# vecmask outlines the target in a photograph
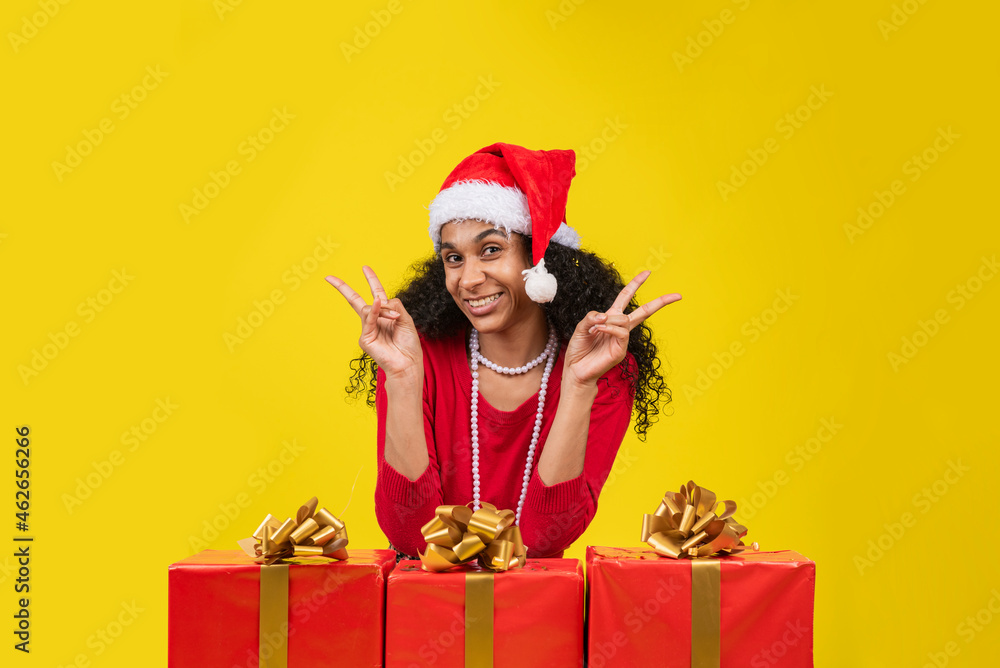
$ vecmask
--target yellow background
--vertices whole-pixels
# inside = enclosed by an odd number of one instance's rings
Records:
[[[816,663],[821,666],[921,666],[950,648],[949,666],[990,666],[999,650],[1000,620],[966,633],[963,620],[1000,601],[991,499],[998,463],[996,331],[1000,280],[983,280],[1000,245],[994,196],[998,156],[996,6],[979,2],[851,2],[838,5],[749,0],[686,3],[452,2],[347,3],[69,2],[14,0],[1,11],[5,141],[0,256],[4,317],[2,423],[12,455],[16,425],[32,427],[32,653],[12,650],[12,557],[0,557],[4,665],[68,666],[80,654],[94,666],[165,665],[167,565],[193,552],[191,537],[228,550],[267,513],[289,513],[313,493],[334,512],[342,511],[358,478],[346,518],[353,546],[383,547],[371,502],[375,482],[374,413],[344,400],[349,361],[357,352],[358,320],[323,276],[334,272],[362,288],[361,263],[371,263],[389,286],[398,286],[407,265],[430,251],[425,207],[459,159],[494,141],[579,151],[567,216],[585,242],[624,271],[655,270],[640,297],[678,290],[685,298],[652,318],[675,399],[645,444],[628,435],[592,526],[568,553],[582,558],[585,545],[637,545],[641,514],[654,510],[661,494],[691,478],[745,507],[741,517],[763,549],[794,548],[817,562]],[[224,337],[277,289],[282,300],[243,343],[228,345]],[[14,545],[13,464],[9,454],[3,477],[3,544]],[[181,212],[232,160],[239,170],[195,216]],[[69,173],[54,166],[98,128],[114,126]],[[271,124],[276,110],[292,115],[251,160],[245,141]],[[133,603],[142,611],[110,646],[94,640]],[[286,441],[300,449],[270,482],[254,475],[279,460]],[[111,467],[87,498],[66,504],[88,474]],[[878,212],[878,195],[889,204],[864,230],[856,226],[859,207]],[[37,374],[22,374],[48,343],[51,357]],[[149,433],[130,450],[121,435],[144,424]],[[736,168],[750,174],[735,191],[719,192]],[[413,166],[400,184],[387,182],[403,161]],[[911,160],[925,153],[934,159],[923,172]],[[766,162],[741,165],[768,146]],[[904,337],[919,345],[903,358]],[[230,525],[214,537],[204,525]],[[809,462],[794,452],[812,446]]]

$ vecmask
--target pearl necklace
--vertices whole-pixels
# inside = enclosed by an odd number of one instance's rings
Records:
[[[516,509],[515,524],[519,523],[530,480],[534,456],[541,429],[548,380],[556,357],[557,349],[557,341],[555,329],[550,326],[549,337],[545,348],[539,356],[525,365],[518,367],[501,367],[486,359],[479,351],[478,331],[473,327],[470,337],[470,349],[472,382],[471,399],[471,428],[473,491],[473,511],[480,509],[480,490],[478,426],[479,362],[496,372],[508,375],[524,374],[545,360],[545,365],[538,397],[538,404],[531,442],[529,446],[520,496]]]

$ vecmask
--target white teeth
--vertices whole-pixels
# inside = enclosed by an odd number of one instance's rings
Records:
[[[500,294],[498,293],[491,296],[476,300],[470,300],[468,303],[473,307],[478,307],[483,306],[499,298]]]

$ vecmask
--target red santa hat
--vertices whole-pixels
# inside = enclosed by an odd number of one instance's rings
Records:
[[[504,143],[495,143],[476,152],[463,160],[449,175],[431,204],[429,232],[436,250],[440,250],[441,226],[456,220],[473,219],[489,223],[508,232],[517,232],[532,237],[533,268],[523,271],[527,294],[534,302],[550,302],[556,293],[556,279],[544,269],[544,254],[550,242],[579,249],[580,236],[564,222],[569,185],[575,173],[575,153],[571,150],[529,150],[520,146]]]

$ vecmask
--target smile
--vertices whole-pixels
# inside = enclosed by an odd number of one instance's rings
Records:
[[[484,306],[494,301],[499,298],[501,293],[497,293],[480,299],[472,300],[466,300],[469,305],[473,307],[479,307]]]

